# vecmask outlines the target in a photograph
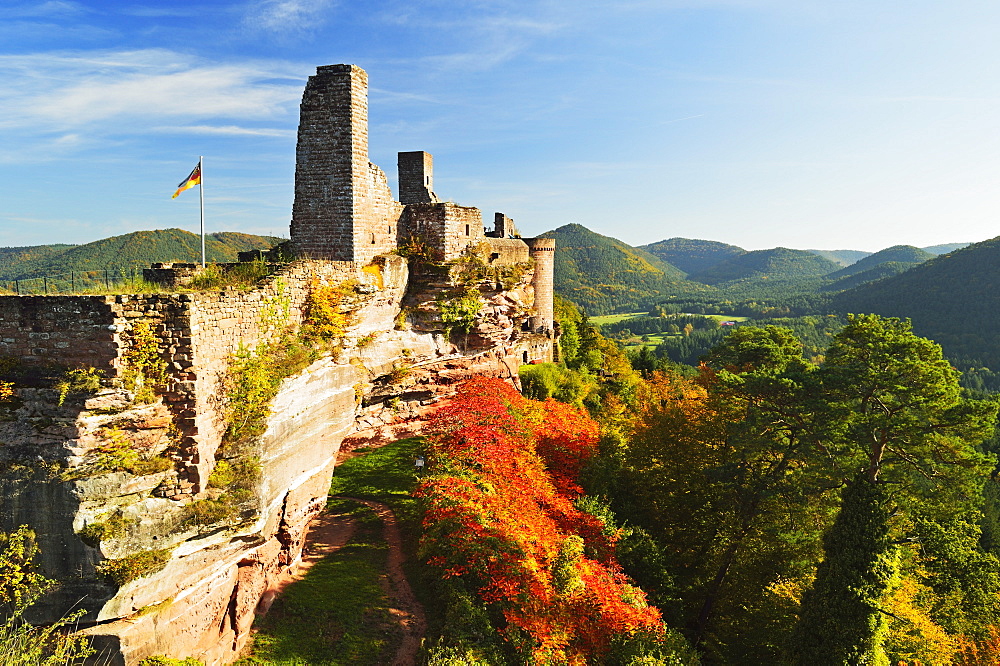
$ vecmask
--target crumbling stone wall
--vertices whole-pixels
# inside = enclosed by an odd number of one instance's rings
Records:
[[[494,229],[486,234],[489,237],[502,239],[511,238],[520,238],[520,233],[513,220],[503,213],[496,212],[494,218]]]
[[[422,151],[411,151],[409,152],[399,152],[397,158],[399,201],[404,204],[423,203],[432,203],[439,201],[433,190],[433,158],[429,153]]]
[[[67,296],[27,296],[23,297],[0,297],[0,356],[13,357],[26,364],[58,363],[72,366],[87,365],[114,372],[118,353],[117,326],[118,321],[113,297]]]
[[[392,197],[385,174],[368,160],[368,136],[367,75],[361,68],[351,65],[332,65],[316,69],[318,73],[309,79],[302,99],[296,158],[295,191],[291,225],[292,245],[299,256],[340,261],[367,261],[396,247],[398,223],[402,208]]]
[[[462,206],[448,202],[435,203],[413,204],[407,206],[404,218],[407,232],[409,236],[421,239],[428,245],[438,251],[442,260],[449,260],[459,257],[468,246],[476,244],[485,239],[481,213],[477,208]]]
[[[359,271],[357,265],[351,262],[318,262],[298,261],[271,276],[257,289],[246,291],[231,289],[191,294],[190,319],[188,326],[193,350],[190,360],[191,372],[184,383],[173,387],[171,392],[185,396],[185,411],[178,421],[192,470],[191,481],[196,484],[208,477],[214,467],[215,451],[219,448],[226,426],[224,393],[229,361],[240,348],[252,349],[263,342],[272,341],[290,327],[297,328],[303,321],[308,293],[312,284],[335,285],[350,281],[374,280],[372,274]]]

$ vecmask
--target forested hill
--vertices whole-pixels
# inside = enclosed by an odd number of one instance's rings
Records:
[[[968,247],[972,243],[950,243],[946,244],[942,244],[921,248],[925,251],[935,255],[939,255],[949,253],[961,248]]]
[[[841,268],[835,263],[806,250],[797,250],[779,247],[773,249],[752,251],[729,258],[702,272],[690,275],[689,279],[713,285],[725,282],[755,278],[784,280],[821,277],[834,272]]]
[[[834,296],[832,303],[840,312],[871,313],[912,319],[914,330],[920,335],[932,338],[943,346],[948,357],[961,368],[985,366],[995,371],[1000,370],[1000,336],[997,328],[1000,323],[1000,292],[1000,241],[998,237],[937,257],[890,278],[866,284]]]
[[[827,277],[837,279],[866,272],[882,264],[890,263],[914,265],[927,261],[936,255],[916,247],[908,245],[898,245],[887,248],[863,258],[847,267],[828,275]]]
[[[200,236],[180,229],[140,231],[104,239],[81,245],[49,245],[19,248],[0,248],[0,279],[11,280],[54,275],[75,271],[145,267],[154,262],[193,262],[201,260]],[[238,252],[259,249],[267,249],[278,243],[282,239],[234,232],[220,232],[206,235],[206,258],[212,262],[236,262]]]
[[[860,285],[894,276],[899,274],[917,265],[916,263],[891,261],[881,263],[860,272],[850,272],[836,280],[823,286],[822,290],[826,292],[838,292],[854,288]],[[827,277],[837,277],[833,275]]]
[[[808,251],[824,258],[828,259],[841,266],[848,266],[871,254],[870,252],[857,250],[823,250],[809,249]]]
[[[632,247],[619,240],[598,234],[578,224],[568,224],[540,236],[556,239],[555,268],[555,283],[557,293],[586,308],[589,313],[596,314],[633,309],[679,289],[688,292],[709,290],[703,285],[693,285],[687,282],[682,271],[644,250]]]
[[[728,258],[745,253],[744,249],[736,246],[714,241],[680,238],[672,238],[639,247],[689,274],[704,271]]]
[[[68,244],[52,244],[48,245],[17,247],[6,247],[0,248],[0,275],[12,267],[40,261],[61,254],[76,246]]]

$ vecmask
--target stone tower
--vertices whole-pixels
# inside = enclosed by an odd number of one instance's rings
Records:
[[[309,78],[302,98],[296,155],[295,192],[291,225],[291,237],[294,250],[298,256],[343,261],[370,261],[372,257],[395,248],[401,207],[394,201],[383,172],[368,160],[368,126],[367,73],[355,65],[331,65],[317,68],[317,74]]]
[[[554,299],[553,295],[554,281],[554,265],[555,239],[547,238],[532,238],[523,240],[528,244],[530,256],[535,262],[535,270],[533,282],[535,297],[534,308],[536,313],[531,319],[531,328],[536,331],[540,330],[548,331],[553,328],[554,314]]]
[[[399,201],[404,204],[419,203],[433,203],[439,201],[433,191],[433,159],[431,154],[423,151],[411,151],[409,152],[399,152],[397,160],[399,189]]]

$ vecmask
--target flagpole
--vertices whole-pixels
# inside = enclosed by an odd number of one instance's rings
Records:
[[[204,270],[206,266],[205,237],[204,210],[204,181],[203,160],[203,156],[199,156],[199,173],[201,174],[199,186],[200,198],[200,222],[201,244],[201,265]]]

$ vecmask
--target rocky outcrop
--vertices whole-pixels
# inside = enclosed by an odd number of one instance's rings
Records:
[[[340,445],[418,431],[423,418],[461,380],[476,373],[516,380],[518,364],[550,348],[551,339],[524,330],[534,299],[529,265],[504,272],[505,281],[436,265],[412,280],[405,260],[390,255],[364,266],[342,262],[295,262],[254,290],[124,299],[120,314],[111,313],[116,351],[106,365],[116,369],[95,396],[69,393],[61,406],[56,389],[21,386],[0,413],[0,530],[29,523],[40,537],[44,570],[63,584],[36,612],[41,621],[76,607],[87,608],[87,634],[111,663],[131,665],[150,655],[193,656],[209,664],[227,663],[245,642],[258,602],[299,557],[308,522],[322,509]],[[310,289],[335,283],[345,295],[338,307],[349,324],[333,349],[281,383],[262,433],[236,451],[226,449],[227,375],[234,354],[275,340],[306,323]],[[168,379],[153,403],[137,404],[135,394],[118,385],[125,374],[137,320],[155,324]],[[246,462],[241,481],[218,481],[221,460],[231,467]],[[459,301],[464,309],[457,323],[447,307]]]

